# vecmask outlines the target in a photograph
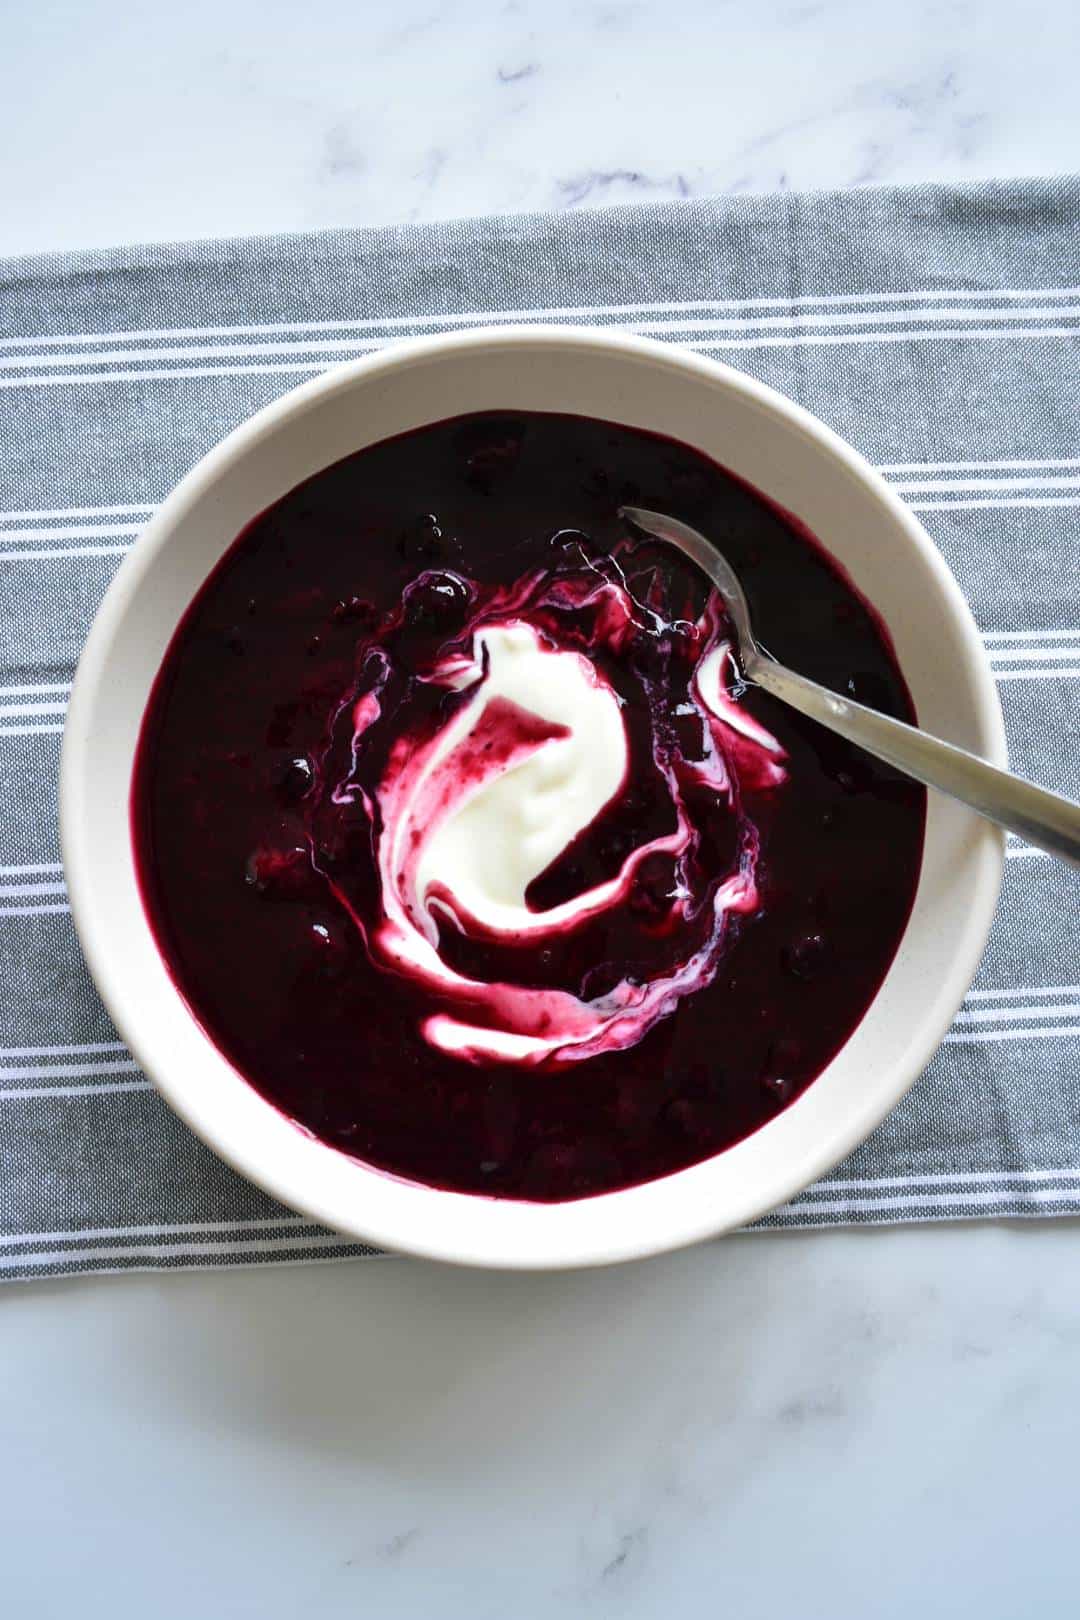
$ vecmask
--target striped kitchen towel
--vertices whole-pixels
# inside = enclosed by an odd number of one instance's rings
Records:
[[[595,212],[40,257],[0,263],[0,1276],[25,1278],[88,1271],[330,1258],[365,1252],[283,1209],[223,1166],[170,1114],[117,1039],[78,954],[59,863],[55,787],[66,698],[83,638],[118,561],[168,488],[223,434],[288,387],[336,361],[375,350],[401,336],[488,322],[569,320],[643,333],[734,362],[806,405],[858,446],[917,510],[971,600],[1000,683],[1015,768],[1076,796],[1080,778],[1080,182],[1063,180],[727,199]],[[1002,908],[979,978],[942,1049],[907,1099],[843,1166],[761,1224],[778,1227],[1080,1212],[1080,880],[1026,845],[1010,841]]]

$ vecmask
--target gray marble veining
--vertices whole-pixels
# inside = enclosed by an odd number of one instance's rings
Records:
[[[8,138],[0,147],[0,253],[330,225],[376,223],[728,192],[1063,171],[1080,165],[1074,79],[1080,44],[1080,14],[1072,0],[1039,0],[1019,13],[1011,0],[914,0],[909,3],[683,0],[682,5],[556,0],[403,0],[394,6],[327,0],[303,7],[259,0],[194,0],[182,7],[141,8],[132,0],[94,0],[78,13],[44,0],[5,17],[0,96]]]
[[[736,1238],[633,1267],[558,1277],[472,1274],[400,1260],[272,1272],[64,1281],[5,1291],[1,1409],[5,1598],[14,1616],[71,1614],[87,1591],[115,1591],[110,1614],[188,1620],[192,1612],[257,1619],[575,1620],[606,1613],[643,1620],[710,1614],[748,1620],[934,1620],[1074,1617],[1076,1367],[1080,1344],[1080,1246],[1074,1226],[969,1227]]]

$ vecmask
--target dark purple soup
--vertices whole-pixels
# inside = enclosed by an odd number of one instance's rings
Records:
[[[136,860],[149,920],[172,976],[204,1028],[251,1085],[311,1133],[369,1164],[428,1184],[503,1197],[564,1201],[650,1180],[711,1156],[766,1124],[818,1075],[860,1022],[894,956],[912,905],[923,844],[923,789],[741,682],[724,610],[702,575],[672,549],[631,532],[616,510],[626,501],[680,516],[716,540],[742,576],[762,643],[779,658],[837,691],[907,720],[914,710],[882,624],[810,534],[744,484],[682,444],[593,419],[521,413],[450,420],[370,447],[314,476],[256,519],[234,543],[185,614],[154,685],[137,753],[131,806]]]

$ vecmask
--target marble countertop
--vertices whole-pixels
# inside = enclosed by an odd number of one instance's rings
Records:
[[[887,6],[879,0],[690,0],[674,6],[650,0],[314,0],[189,0],[177,7],[142,6],[134,0],[37,0],[8,10],[0,68],[0,115],[8,132],[1,155],[0,253],[351,224],[369,224],[726,192],[1050,173],[1080,167],[1076,85],[1080,22],[1072,0],[918,0]]]
[[[1051,1222],[1039,1229],[989,1226],[738,1238],[608,1272],[533,1277],[459,1272],[402,1259],[213,1276],[118,1277],[83,1283],[10,1285],[0,1297],[3,1609],[14,1620],[98,1620],[531,1620],[673,1620],[701,1616],[747,1620],[1074,1620],[1080,1297],[1076,1228]]]
[[[193,1612],[257,1620],[419,1617],[735,1616],[859,1620],[1075,1615],[1073,1459],[1080,1441],[1080,1228],[1055,1222],[741,1237],[613,1272],[536,1278],[460,1273],[397,1259],[325,1267],[13,1285],[0,1292],[0,1514],[5,1611],[24,1620],[80,1613],[187,1620]],[[906,8],[859,0],[657,3],[443,0],[191,3],[167,9],[123,0],[40,0],[6,15],[0,69],[0,253],[726,192],[1062,171],[1080,167],[1076,0],[913,0]]]

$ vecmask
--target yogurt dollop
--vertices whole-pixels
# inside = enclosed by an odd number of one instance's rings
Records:
[[[738,676],[718,599],[709,596],[694,619],[672,619],[632,591],[617,557],[541,571],[487,593],[458,577],[423,576],[404,595],[401,612],[364,650],[358,687],[337,712],[338,758],[346,730],[349,768],[341,781],[324,781],[322,813],[361,809],[369,822],[377,883],[358,896],[339,875],[328,874],[378,966],[414,983],[421,1034],[432,1046],[466,1061],[558,1067],[632,1045],[716,974],[730,918],[757,906],[757,833],[741,812],[739,779],[778,789],[785,777],[781,747],[735,700]],[[416,602],[441,603],[469,604],[466,622],[442,639],[416,617]],[[575,852],[585,843],[592,853],[581,869],[603,867],[598,880],[574,882]],[[717,865],[717,813],[730,823],[729,865]],[[373,787],[370,754],[383,759]]]
[[[623,782],[627,768],[626,738],[616,695],[581,653],[543,645],[537,632],[526,623],[494,624],[476,633],[473,668],[464,675],[472,698],[417,762],[412,761],[392,787],[394,832],[388,839],[384,883],[398,872],[407,875],[410,909],[421,928],[429,895],[441,892],[459,927],[470,925],[522,935],[571,922],[580,911],[608,902],[610,892],[583,895],[548,913],[533,913],[525,901],[528,887],[602,810]],[[422,835],[410,850],[414,830]]]

